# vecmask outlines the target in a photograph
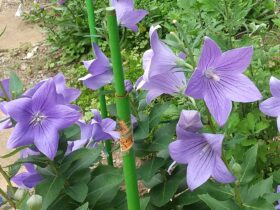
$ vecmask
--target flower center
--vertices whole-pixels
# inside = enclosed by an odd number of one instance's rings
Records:
[[[45,118],[46,120],[46,116],[39,112],[35,114],[32,116],[32,118],[30,124],[35,125],[41,124],[41,123]]]
[[[205,71],[205,75],[206,77],[215,81],[220,81],[220,76],[216,74],[215,70],[214,70],[210,68]]]

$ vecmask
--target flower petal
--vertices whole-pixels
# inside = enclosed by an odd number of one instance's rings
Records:
[[[191,161],[194,156],[199,154],[205,146],[207,144],[201,135],[197,134],[191,134],[190,133],[189,138],[182,140],[177,140],[169,144],[169,153],[172,159],[177,162],[183,164],[187,164]]]
[[[211,114],[219,125],[222,126],[225,124],[230,114],[232,107],[232,102],[223,95],[222,91],[215,81],[209,81],[207,84],[207,91],[204,98],[206,104]]]
[[[279,133],[280,131],[280,116],[278,116],[277,119],[277,126]]]
[[[222,160],[219,156],[216,156],[214,170],[213,168],[212,177],[217,181],[223,183],[230,183],[235,181],[235,178],[227,168],[226,166]]]
[[[33,141],[34,137],[32,128],[28,126],[28,124],[17,123],[7,143],[7,147],[10,148],[14,148],[22,146],[25,146],[33,143]]]
[[[220,76],[220,80],[218,83],[220,84],[225,96],[229,99],[236,102],[251,102],[256,101],[261,99],[262,97],[261,93],[251,80],[246,76],[242,74],[238,74],[234,75],[230,74],[223,74]]]
[[[244,72],[246,70],[250,63],[252,58],[253,52],[253,47],[245,47],[241,48],[238,48],[227,51],[223,53],[215,63],[214,67],[213,67],[216,71],[221,72],[240,73]]]
[[[153,56],[154,54],[153,50],[151,49],[150,49],[146,51],[145,52],[143,55],[143,63],[142,61],[144,71],[146,72],[146,69],[147,71],[150,67],[150,64]]]
[[[81,80],[83,80],[84,85],[93,90],[96,90],[106,85],[111,83],[113,79],[113,73],[110,71],[108,71],[104,73],[96,76],[88,75],[87,76],[80,79]]]
[[[18,187],[23,188],[27,188],[27,185],[26,187],[23,181],[30,175],[28,172],[22,172],[24,173],[20,173],[11,178],[11,181],[17,185]]]
[[[196,69],[193,73],[189,81],[188,82],[187,87],[185,91],[185,95],[190,96],[196,99],[203,99],[204,97],[205,87],[204,80],[204,76],[201,69]]]
[[[280,115],[280,98],[272,97],[262,102],[259,107],[262,112],[267,115],[270,116],[276,117]]]
[[[81,139],[90,139],[92,136],[92,125],[90,124],[86,124],[83,120],[82,122],[81,120],[76,123],[79,125],[81,132]]]
[[[138,30],[138,28],[136,24],[142,20],[142,19],[149,13],[145,10],[139,9],[141,10],[126,11],[123,16],[119,19],[121,25],[122,25],[130,29],[135,32],[139,31]]]
[[[15,120],[18,122],[25,122],[27,123],[31,119],[32,113],[31,107],[32,101],[30,98],[21,98],[5,103],[4,107],[9,115]]]
[[[23,184],[28,188],[32,188],[36,186],[37,184],[43,180],[43,178],[40,174],[36,173],[32,174],[31,174],[23,180]]]
[[[180,130],[182,130],[192,132],[196,132],[200,130],[203,126],[203,125],[201,121],[200,113],[198,111],[192,110],[183,110],[180,115],[180,118],[177,125],[176,130],[177,136],[179,139],[183,137],[180,137]]]
[[[132,11],[134,7],[133,1],[131,0],[112,0],[112,5],[116,10],[116,12],[118,23],[120,23],[120,19],[124,16],[127,11]]]
[[[203,72],[209,68],[211,68],[219,57],[222,55],[222,52],[218,45],[211,39],[209,37],[205,37],[205,39],[201,55],[200,56],[198,66],[197,68],[201,70]]]
[[[207,181],[210,177],[213,171],[213,169],[215,165],[215,156],[213,152],[209,147],[207,150],[193,157],[189,163],[187,169],[187,183],[190,190],[193,190],[200,186]]]
[[[276,78],[272,76],[270,79],[270,90],[273,96],[276,97],[280,97],[280,80],[279,80]]]
[[[222,154],[222,144],[224,136],[223,134],[213,134],[206,133],[202,134],[210,146],[213,151],[214,151],[216,155],[221,156]]]

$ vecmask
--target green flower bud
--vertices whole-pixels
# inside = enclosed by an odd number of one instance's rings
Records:
[[[29,210],[41,210],[42,206],[42,197],[39,195],[33,195],[27,200],[27,204],[29,208]]]
[[[23,200],[25,196],[27,193],[28,192],[24,189],[19,189],[21,188],[17,189],[17,190],[14,195],[14,199],[18,201],[19,201]]]
[[[232,170],[234,175],[237,177],[239,177],[240,173],[241,173],[242,167],[239,165],[241,164],[235,163],[232,165]]]

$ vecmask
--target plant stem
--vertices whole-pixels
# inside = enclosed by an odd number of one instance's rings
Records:
[[[14,210],[16,209],[16,205],[15,204],[4,191],[0,188],[0,195],[4,196],[2,197],[5,198],[10,205]]]
[[[1,81],[0,82],[0,88],[3,93],[4,96],[7,101],[10,101],[10,99],[6,91],[5,90],[5,89]]]
[[[115,9],[111,7],[106,9],[107,15],[107,23],[109,38],[109,42],[111,53],[111,58],[113,66],[114,79],[115,83],[114,84],[116,92],[116,98],[117,114],[118,116],[121,134],[121,140],[120,138],[123,160],[123,168],[126,191],[127,198],[128,210],[140,210],[140,204],[138,190],[136,170],[135,159],[133,147],[133,130],[131,124],[129,101],[128,95],[126,92],[124,82],[124,75],[122,65],[122,61],[120,49],[119,34],[119,29],[118,27]]]
[[[208,124],[210,127],[212,132],[215,133],[216,133],[215,125],[214,124],[212,120],[211,114],[205,102],[204,103],[204,104],[206,108],[207,116],[208,120]]]
[[[233,48],[232,37],[232,28],[229,23],[230,19],[229,8],[228,8],[229,6],[227,2],[227,0],[224,0],[225,6],[225,20],[227,27],[228,31],[229,39],[230,48]]]
[[[239,181],[236,181],[234,188],[235,196],[236,201],[241,208],[243,206],[241,197],[240,192],[240,185]]]
[[[13,189],[13,187],[9,177],[5,171],[3,169],[1,165],[0,166],[0,174],[3,176],[7,183],[10,188]]]

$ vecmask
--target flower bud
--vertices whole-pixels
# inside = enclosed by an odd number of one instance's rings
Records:
[[[129,93],[133,90],[133,86],[131,81],[130,80],[126,80],[124,81],[125,83],[125,89],[127,93]]]
[[[17,190],[14,195],[14,199],[18,201],[21,201],[25,196],[27,192],[25,189],[18,188],[20,189],[17,189]]]
[[[174,24],[178,23],[176,22],[178,21],[174,19],[172,22]]]
[[[242,168],[240,165],[241,164],[235,163],[232,165],[232,170],[234,175],[238,177],[240,175]]]
[[[39,195],[33,195],[27,200],[27,204],[29,208],[29,210],[41,210],[42,208],[42,197]]]

